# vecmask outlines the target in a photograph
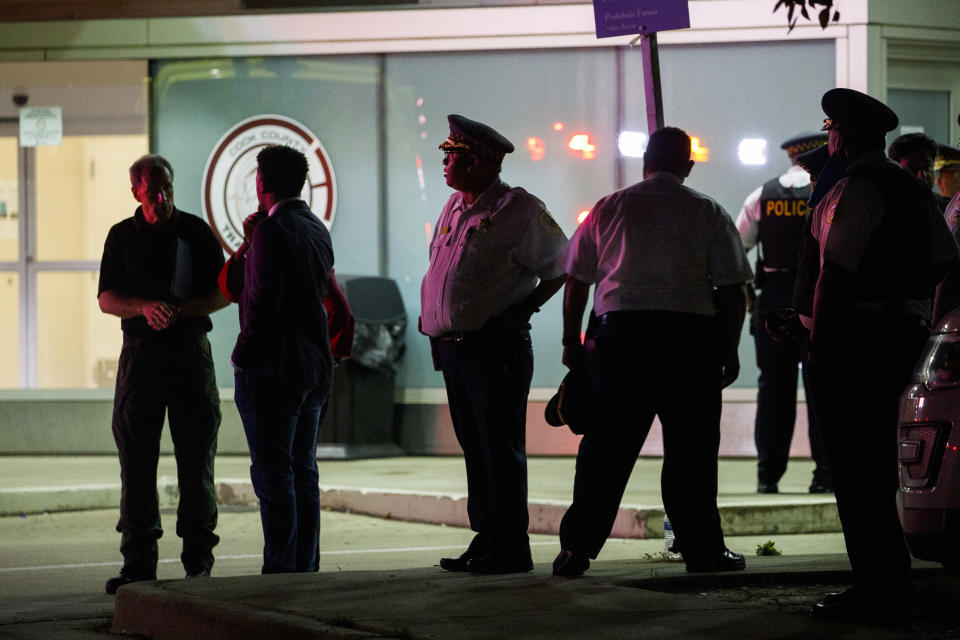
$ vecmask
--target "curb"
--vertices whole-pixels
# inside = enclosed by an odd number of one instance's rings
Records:
[[[320,498],[323,509],[398,520],[469,528],[466,496],[459,494],[436,494],[423,492],[368,490],[326,485],[320,485]],[[794,504],[756,503],[719,505],[723,534],[730,536],[823,533],[841,532],[841,527],[835,501],[832,497]],[[660,506],[624,504],[620,508],[610,537],[640,539],[663,538],[664,509]],[[529,501],[529,533],[558,535],[561,520],[569,504],[558,501]],[[226,482],[217,484],[218,499],[222,504],[256,506],[256,498],[250,482]]]
[[[320,496],[323,509],[403,521],[436,524],[469,528],[466,495],[375,489],[366,490],[332,485],[320,485]],[[724,533],[729,536],[828,533],[842,531],[834,498],[826,497],[819,500],[792,504],[768,503],[722,504],[719,508]],[[112,484],[16,489],[0,489],[0,516],[36,514],[50,512],[115,508],[119,503],[121,486]],[[663,538],[664,511],[661,505],[623,504],[617,516],[610,537],[636,539]],[[531,501],[529,505],[530,533],[557,535],[563,514],[569,505],[560,501]],[[215,484],[218,504],[257,507],[258,502],[250,481],[230,480]],[[176,507],[179,495],[176,482],[162,478],[157,482],[161,508]]]
[[[10,516],[113,508],[117,508],[120,502],[121,486],[118,482],[109,484],[94,484],[63,487],[0,488],[0,516]],[[176,507],[179,497],[178,487],[175,481],[171,482],[158,479],[157,489],[161,508]]]
[[[146,582],[124,586],[116,592],[111,633],[126,634],[137,634],[160,640],[168,638],[203,638],[207,640],[257,640],[265,638],[282,638],[286,640],[365,640],[373,638],[384,638],[382,634],[337,627],[292,613],[279,613],[231,604],[218,600],[183,594],[166,588],[162,582]]]

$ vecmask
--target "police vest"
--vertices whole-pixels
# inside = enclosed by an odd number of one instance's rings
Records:
[[[800,248],[802,231],[809,212],[807,206],[811,190],[809,185],[796,188],[787,188],[782,186],[777,178],[763,184],[759,201],[760,207],[759,236],[765,267],[783,270],[792,270],[796,268]]]

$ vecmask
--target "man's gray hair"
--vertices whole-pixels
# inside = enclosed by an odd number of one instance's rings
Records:
[[[162,156],[155,154],[145,154],[133,163],[129,169],[129,174],[132,185],[138,185],[146,175],[159,168],[164,170],[168,173],[171,183],[174,177],[174,172],[169,162]]]

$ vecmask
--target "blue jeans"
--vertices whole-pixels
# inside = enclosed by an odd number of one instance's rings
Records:
[[[319,563],[319,548],[320,510],[316,443],[321,410],[327,399],[330,383],[304,389],[287,387],[272,380],[254,380],[240,370],[235,375],[235,401],[242,420],[251,458],[251,480],[259,501],[264,540],[264,559],[262,574],[317,571]]]

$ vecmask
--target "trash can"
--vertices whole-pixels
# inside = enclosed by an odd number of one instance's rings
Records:
[[[337,366],[326,415],[319,428],[317,456],[322,459],[343,459],[405,455],[394,439],[394,401],[396,366],[405,349],[406,314],[398,286],[394,280],[382,277],[337,274],[337,280],[346,297],[355,320],[355,336],[351,358]]]

